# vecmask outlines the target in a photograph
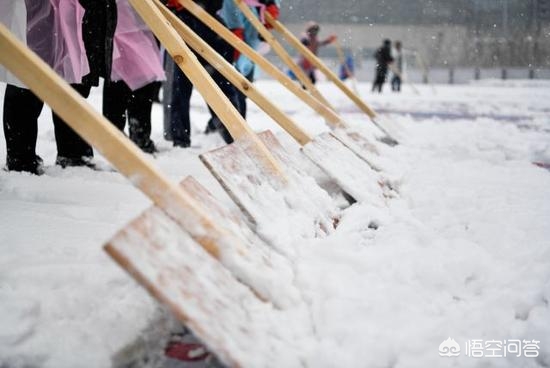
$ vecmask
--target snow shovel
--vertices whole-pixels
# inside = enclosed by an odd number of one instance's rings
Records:
[[[233,47],[248,57],[276,80],[280,82],[282,86],[286,88],[320,115],[335,129],[334,133],[342,142],[359,155],[363,157],[366,151],[372,151],[364,157],[366,158],[372,154],[378,155],[374,141],[378,136],[371,131],[367,131],[362,127],[352,127],[345,123],[342,118],[331,109],[324,105],[293,81],[270,62],[241,40],[222,24],[209,14],[201,7],[190,0],[177,0],[181,5],[198,19],[214,31]],[[386,143],[395,143],[390,138]]]
[[[277,255],[269,248],[259,251],[257,247],[246,247],[234,230],[219,225],[220,219],[216,217],[195,198],[172,182],[153,165],[151,160],[121,132],[85,102],[85,100],[44,63],[41,59],[16,39],[4,26],[0,24],[0,63],[4,65],[34,92],[38,97],[42,99],[73,129],[84,139],[100,152],[125,176],[161,209],[211,255],[218,259],[237,274],[243,269],[255,270],[268,278],[279,281],[281,272],[275,271],[277,263],[285,267],[285,262],[276,260]],[[253,279],[249,278],[249,286],[266,300],[271,298],[260,285],[255,284]],[[264,170],[271,170],[264,164]],[[139,242],[138,236],[134,239]]]
[[[362,199],[367,197],[367,188],[373,188],[367,183],[375,178],[374,182],[382,183],[383,181],[379,174],[373,173],[373,169],[378,171],[376,156],[371,154],[370,161],[366,163],[356,158],[349,158],[350,153],[346,147],[341,147],[341,142],[336,142],[332,145],[327,145],[327,140],[336,140],[333,135],[328,134],[323,137],[313,138],[305,132],[291,119],[258,90],[230,64],[157,0],[155,3],[174,28],[187,44],[205,59],[209,64],[213,66],[229,81],[267,113],[271,117],[304,148],[304,152],[336,182],[343,188],[347,188],[346,192],[351,195],[353,193],[362,193],[362,196],[352,195],[355,199]],[[339,173],[332,170],[327,170],[327,160],[335,164],[333,168],[345,167],[351,163],[355,163],[355,173],[352,181],[345,172]],[[265,142],[277,157],[277,152],[284,151],[273,135]],[[235,192],[241,192],[234,189],[228,191],[235,201],[250,215],[243,202]],[[219,174],[215,175],[226,189],[231,187],[228,183],[231,178],[226,179]],[[208,164],[209,169],[214,167],[207,158],[213,156],[205,153],[202,157]],[[296,167],[301,165],[278,158],[289,167]],[[345,154],[338,155],[333,151],[325,151],[329,146],[333,149],[337,148]],[[309,152],[324,152],[324,157],[312,156]],[[369,192],[370,197],[377,197],[380,188],[373,193]],[[307,146],[317,146],[317,149],[307,149]],[[349,191],[353,186],[355,190]],[[358,178],[362,176],[362,181]]]
[[[181,322],[227,367],[301,367],[302,354],[307,350],[299,342],[313,344],[315,340],[310,320],[307,316],[307,306],[301,301],[294,301],[282,308],[276,308],[258,298],[254,292],[235,278],[234,274],[206,252],[175,222],[157,207],[151,207],[128,226],[113,237],[105,247],[106,251]],[[186,179],[183,184],[190,192],[206,201],[208,209],[225,223],[235,220],[226,211],[209,202],[209,195],[193,181]],[[282,272],[283,285],[265,281],[261,270],[257,269],[254,275],[259,284],[265,282],[264,288],[281,291],[289,286]],[[264,259],[263,264],[272,260],[270,254]],[[251,250],[256,246],[265,247],[257,240]],[[289,319],[295,323],[289,324]]]
[[[320,70],[355,104],[360,108],[381,131],[385,133],[390,140],[388,143],[396,144],[397,142],[382,124],[378,121],[380,119],[371,107],[368,105],[342,82],[335,73],[330,70],[319,58],[304,45],[280,22],[272,17],[266,12],[264,15],[267,22],[278,32],[283,36],[288,43]],[[270,39],[275,43],[279,43],[260,22],[253,23],[257,30],[266,40]],[[288,53],[281,47],[275,48],[272,46],[274,50],[285,63],[288,61]],[[233,0],[242,4],[238,6],[243,10],[245,6],[242,2],[244,0]],[[295,63],[291,58],[290,62]],[[244,15],[248,18],[247,14]]]

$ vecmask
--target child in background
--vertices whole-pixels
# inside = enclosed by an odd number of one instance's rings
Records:
[[[301,39],[302,44],[308,47],[313,54],[317,55],[320,47],[325,46],[334,42],[338,38],[334,35],[331,35],[321,42],[317,37],[320,30],[320,26],[315,22],[311,21],[307,23],[304,36]],[[312,63],[308,59],[303,56],[302,55],[298,63],[303,70],[310,79],[313,84],[317,83],[316,82],[315,71],[316,69]]]

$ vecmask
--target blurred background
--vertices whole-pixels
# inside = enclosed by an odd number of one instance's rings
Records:
[[[353,57],[356,69],[356,75],[361,81],[371,80],[374,68],[373,54],[385,38],[402,41],[406,52],[406,76],[411,82],[462,83],[475,79],[497,78],[502,79],[550,79],[550,0],[332,0],[282,0],[281,19],[296,35],[302,34],[306,21],[315,20],[321,25],[320,39],[333,33],[337,35],[344,50]],[[335,47],[325,47],[320,50],[320,56],[330,65],[336,67],[338,63]]]

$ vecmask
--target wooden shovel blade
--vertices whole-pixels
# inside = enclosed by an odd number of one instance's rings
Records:
[[[238,239],[239,248],[228,243],[219,254],[219,260],[233,275],[237,279],[250,288],[260,299],[271,302],[278,308],[284,308],[294,305],[299,302],[300,296],[294,285],[294,276],[291,265],[287,259],[276,252],[257,236],[253,233],[240,212],[236,209],[228,209],[217,200],[211,193],[192,177],[188,177],[180,185],[202,205],[217,220],[218,224],[230,230]],[[157,207],[152,206],[141,215],[118,232],[109,242],[107,246],[108,251],[113,245],[131,242],[149,247],[154,244],[164,241],[172,242],[179,240],[171,237],[181,237],[185,240],[188,236],[183,230],[178,232],[164,233],[164,227],[168,221],[160,213]],[[134,257],[130,253],[126,257]]]
[[[332,134],[327,132],[317,136],[309,143],[302,148],[303,153],[308,157],[331,177],[335,179],[342,189],[356,200],[369,203],[380,207],[385,205],[385,199],[382,187],[384,182],[379,173],[377,172],[366,162],[349,149]]]
[[[371,166],[372,169],[376,171],[383,171],[383,168],[378,161],[380,157],[379,150],[374,142],[366,138],[362,133],[349,128],[339,129],[332,130],[332,135]]]
[[[106,251],[145,288],[154,297],[169,308],[179,321],[186,325],[225,365],[233,367],[248,367],[288,366],[299,367],[299,352],[293,347],[291,334],[282,329],[285,313],[273,308],[271,304],[263,302],[247,287],[235,279],[232,273],[202,248],[176,223],[154,206],[133,222],[131,226],[120,232],[106,247]]]
[[[254,225],[257,232],[283,253],[294,252],[287,244],[282,244],[266,234],[272,231],[282,232],[277,226],[285,227],[282,231],[301,236],[315,236],[330,233],[334,227],[334,219],[338,216],[336,207],[326,192],[317,185],[314,179],[295,167],[287,172],[288,178],[288,186],[283,186],[274,178],[266,174],[257,163],[254,152],[249,149],[247,142],[240,140],[229,146],[205,153],[199,157],[237,205]],[[292,159],[272,134],[261,133],[259,137],[275,156],[283,162],[292,164]],[[292,226],[292,218],[302,221],[300,226]],[[273,229],[269,229],[268,224],[272,224]],[[277,234],[271,234],[276,238]]]

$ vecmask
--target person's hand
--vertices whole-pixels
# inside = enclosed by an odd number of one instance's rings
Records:
[[[274,4],[271,4],[267,6],[265,10],[274,20],[278,20],[280,12],[280,10],[278,6]],[[265,26],[267,29],[271,29],[273,28],[271,24],[268,22],[266,22]]]
[[[327,39],[327,43],[333,43],[337,40],[337,36],[333,34],[334,35],[330,35]]]
[[[231,29],[232,33],[236,35],[240,40],[244,41],[244,29],[242,28],[233,28],[235,29]],[[240,52],[235,47],[233,57],[233,62],[236,62],[240,55]]]

